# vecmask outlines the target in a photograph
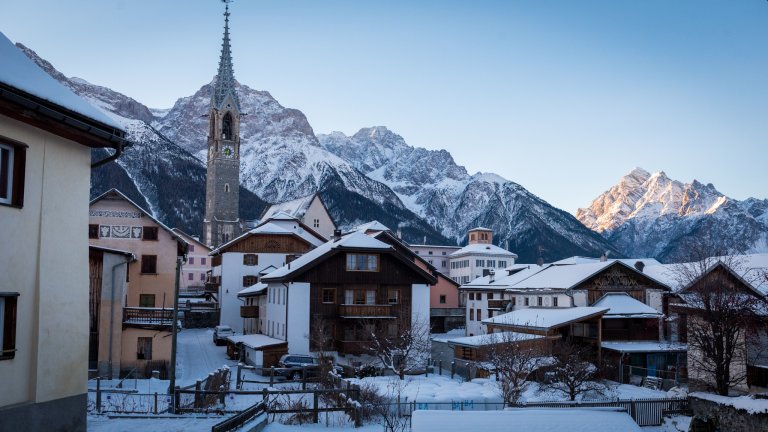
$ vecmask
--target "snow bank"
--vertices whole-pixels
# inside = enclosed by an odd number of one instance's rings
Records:
[[[731,397],[699,392],[690,393],[690,396],[718,403],[719,404],[728,405],[738,409],[744,410],[751,414],[768,413],[768,399],[757,399],[750,396]]]

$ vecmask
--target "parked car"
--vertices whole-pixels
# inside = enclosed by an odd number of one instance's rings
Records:
[[[213,342],[218,346],[226,343],[226,339],[228,336],[232,336],[236,333],[227,325],[219,325],[214,328],[213,337]]]
[[[304,378],[303,373],[305,370],[307,373],[307,378],[315,378],[319,376],[320,370],[320,363],[318,358],[308,355],[301,355],[287,354],[282,356],[278,363],[278,367],[287,369],[282,369],[277,373],[292,380],[300,380]],[[341,374],[342,370],[341,366],[333,365],[333,367],[337,374]]]

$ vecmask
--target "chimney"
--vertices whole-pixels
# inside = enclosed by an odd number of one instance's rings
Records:
[[[335,229],[333,235],[332,240],[335,242],[340,240],[341,238],[341,230],[339,229]]]
[[[539,257],[537,260],[537,265],[541,267],[542,265],[543,267],[544,261],[543,257]]]
[[[645,265],[642,261],[636,261],[634,265],[635,269],[636,269],[640,272],[643,272]]]
[[[490,269],[488,273],[489,277],[489,283],[493,283],[495,280],[495,271],[492,269]]]

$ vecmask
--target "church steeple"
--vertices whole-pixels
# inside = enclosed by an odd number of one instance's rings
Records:
[[[238,111],[240,107],[238,98],[235,89],[235,81],[229,33],[229,18],[228,1],[225,1],[226,5],[224,14],[225,20],[224,34],[216,81],[212,98],[212,107],[218,110],[222,109],[227,96],[231,96]]]
[[[240,234],[239,201],[240,123],[241,116],[239,101],[236,93],[229,33],[229,19],[228,0],[222,0],[227,4],[224,15],[225,19],[224,35],[217,76],[212,94],[209,115],[207,172],[205,214],[203,232],[203,241],[206,245],[217,246],[230,240]]]

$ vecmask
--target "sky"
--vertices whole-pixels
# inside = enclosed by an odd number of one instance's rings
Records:
[[[585,206],[636,166],[686,182],[713,183],[721,193],[734,198],[768,198],[768,0],[651,0],[407,1],[237,0],[231,4],[231,33],[236,79],[249,87],[268,91],[284,106],[302,110],[317,134],[341,131],[351,135],[362,127],[386,126],[414,146],[448,150],[470,172],[493,172],[520,184],[557,207],[572,212]],[[23,0],[1,0],[0,31],[14,42],[23,42],[65,74],[115,89],[153,108],[170,108],[178,98],[191,95],[215,75],[221,45],[223,4],[215,0]]]

